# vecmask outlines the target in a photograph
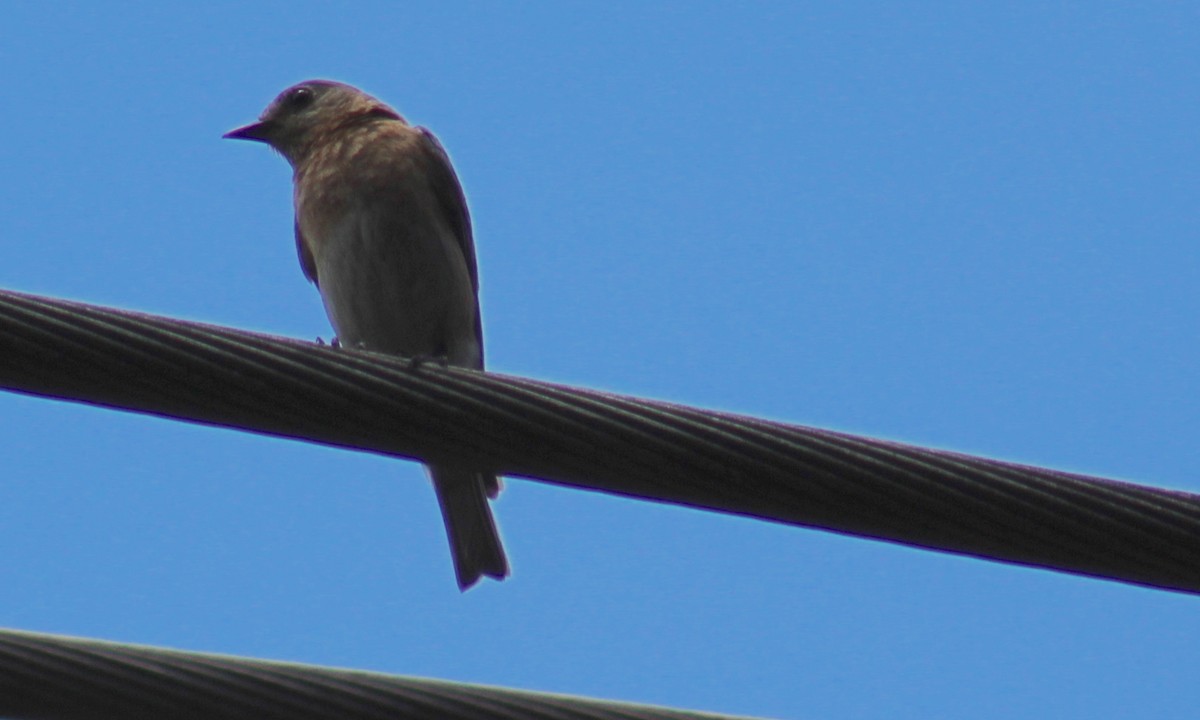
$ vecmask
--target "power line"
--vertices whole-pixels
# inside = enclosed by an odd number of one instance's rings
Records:
[[[0,388],[427,461],[450,457],[501,473],[645,499],[663,501],[975,556],[1175,590],[1200,592],[1200,496],[640,399],[294,341],[223,328],[9,292],[0,292]]]
[[[167,718],[175,720],[730,720],[734,717],[567,696],[306,665],[173,650],[0,629],[0,717],[28,719],[128,720],[132,718]]]

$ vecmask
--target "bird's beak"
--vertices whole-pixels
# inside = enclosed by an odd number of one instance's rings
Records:
[[[266,121],[250,124],[227,132],[222,137],[226,139],[239,139],[263,142],[269,142],[272,128],[272,124]]]

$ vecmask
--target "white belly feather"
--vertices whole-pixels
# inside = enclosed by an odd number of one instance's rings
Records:
[[[479,368],[482,356],[476,334],[477,301],[462,255],[450,230],[439,222],[418,222],[423,233],[387,220],[409,214],[358,210],[322,228],[328,235],[315,240],[318,285],[330,320],[343,346],[361,346],[371,350],[407,356],[444,356],[451,364]]]

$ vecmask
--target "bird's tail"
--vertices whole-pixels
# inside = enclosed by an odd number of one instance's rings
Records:
[[[449,466],[439,465],[429,468],[434,488],[440,505],[454,563],[458,585],[463,592],[477,582],[483,574],[501,580],[509,573],[507,561],[488,502],[488,496],[494,497],[499,488],[497,478],[469,470],[464,470]]]

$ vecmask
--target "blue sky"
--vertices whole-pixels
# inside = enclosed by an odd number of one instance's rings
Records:
[[[357,84],[436,132],[453,157],[475,216],[488,360],[499,371],[1198,492],[1200,217],[1199,13],[1184,3],[757,3],[738,11],[723,3],[328,4],[215,2],[187,9],[147,3],[100,11],[91,5],[9,4],[0,13],[7,111],[0,115],[0,286],[308,339],[330,334],[317,294],[300,274],[291,239],[290,175],[284,160],[261,147],[219,140],[222,132],[253,119],[282,87],[315,76]],[[0,626],[774,717],[1189,717],[1199,701],[1200,599],[515,480],[495,506],[515,575],[459,595],[432,493],[417,464],[50,401],[0,394],[6,470],[0,489]]]

